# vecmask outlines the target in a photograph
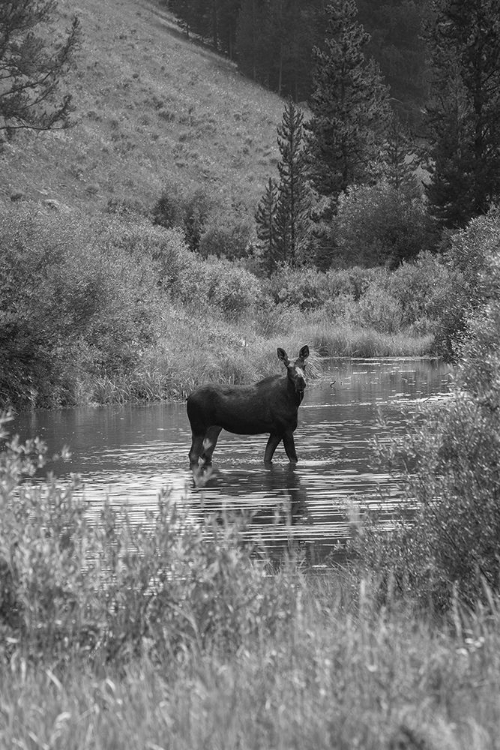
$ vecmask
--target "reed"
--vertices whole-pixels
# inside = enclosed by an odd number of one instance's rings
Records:
[[[337,356],[371,358],[376,357],[423,356],[431,352],[434,337],[430,334],[419,336],[412,335],[408,332],[390,333],[382,333],[372,328],[363,328],[339,321],[309,323],[302,329],[312,346],[324,356]]]

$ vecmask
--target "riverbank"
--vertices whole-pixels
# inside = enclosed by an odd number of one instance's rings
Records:
[[[75,214],[71,220],[45,210],[13,205],[0,207],[0,294],[3,306],[0,315],[0,406],[20,409],[184,398],[198,384],[208,381],[231,383],[251,382],[281,370],[276,358],[276,346],[284,347],[292,357],[306,342],[312,351],[308,369],[313,377],[319,356],[420,356],[433,353],[443,304],[443,292],[449,273],[439,259],[428,255],[397,270],[357,268],[324,272],[312,268],[279,270],[270,278],[257,274],[254,260],[232,262],[212,256],[204,259],[187,249],[180,232],[155,226],[143,218],[128,219],[106,214],[93,219]]]

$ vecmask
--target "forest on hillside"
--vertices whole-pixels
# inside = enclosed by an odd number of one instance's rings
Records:
[[[314,46],[323,47],[327,17],[325,0],[209,0],[161,0],[188,33],[200,37],[217,50],[235,60],[244,74],[283,96],[291,96],[295,102],[307,101],[312,93],[314,64],[312,50]],[[425,44],[422,38],[422,24],[431,17],[430,0],[357,0],[359,20],[371,37],[367,47],[367,54],[376,60],[390,89],[393,105],[404,121],[417,128],[428,91]]]

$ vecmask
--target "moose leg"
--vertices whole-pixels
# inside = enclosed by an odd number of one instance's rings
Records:
[[[264,462],[267,463],[271,463],[275,451],[280,442],[281,442],[282,436],[278,435],[274,433],[271,433],[268,440],[265,451]]]
[[[283,437],[283,442],[285,450],[290,462],[297,463],[298,459],[295,447],[293,433],[286,433]]]
[[[189,452],[189,457],[191,468],[198,467],[198,461],[202,454],[203,450],[203,445],[205,434],[195,434],[193,431],[192,436],[192,443],[191,448]]]
[[[207,431],[204,438],[203,443],[203,452],[202,457],[206,465],[210,465],[212,462],[212,455],[215,449],[219,435],[223,427],[215,426],[211,426]]]

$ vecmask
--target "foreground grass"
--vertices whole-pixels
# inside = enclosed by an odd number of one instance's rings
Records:
[[[21,445],[16,440],[2,444],[0,467],[0,748],[79,750],[117,748],[215,750],[225,749],[328,750],[339,748],[431,750],[500,748],[500,601],[485,585],[482,604],[468,610],[455,599],[448,613],[440,617],[396,596],[392,585],[381,586],[386,569],[331,568],[321,573],[305,570],[294,556],[271,573],[260,549],[241,544],[241,519],[193,524],[186,504],[175,504],[167,493],[160,497],[157,512],[146,514],[143,526],[125,510],[105,506],[99,519],[90,523],[76,479],[62,485],[52,478],[33,487],[24,479],[43,466],[46,449],[38,440]],[[6,439],[5,419],[0,417],[0,440]]]
[[[308,750],[339,748],[447,748],[500,748],[497,729],[500,719],[500,612],[497,605],[494,611],[457,616],[455,627],[434,627],[419,620],[408,606],[390,611],[375,607],[366,581],[356,591],[344,576],[331,572],[321,579],[305,575],[296,579],[296,610],[292,620],[275,635],[265,634],[242,643],[236,654],[185,652],[176,659],[154,663],[146,658],[132,660],[123,671],[103,666],[96,670],[70,664],[65,668],[33,666],[14,658],[0,676],[0,698],[2,709],[0,743],[3,747],[84,749],[89,748],[130,748],[249,749],[266,748]]]

